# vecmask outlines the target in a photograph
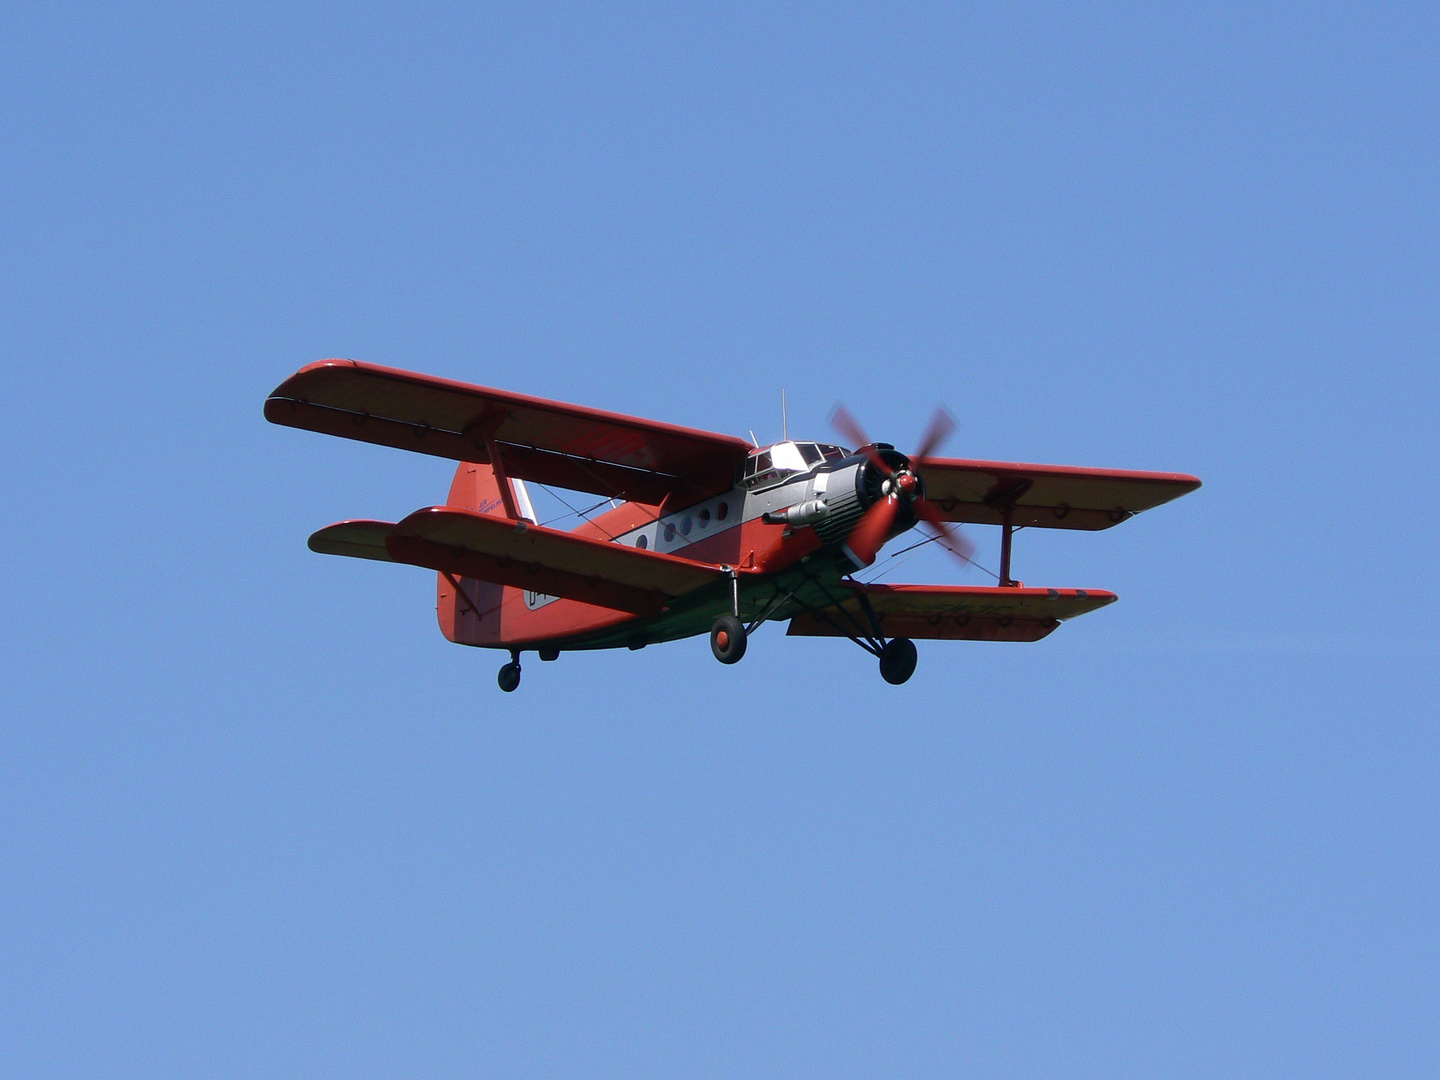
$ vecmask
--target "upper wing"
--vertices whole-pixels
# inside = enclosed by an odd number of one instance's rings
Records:
[[[863,587],[852,585],[852,594],[835,606],[792,618],[788,634],[806,636],[837,636],[853,632],[856,625],[868,626],[857,594],[863,591],[887,636],[932,639],[1035,641],[1049,634],[1062,620],[1073,618],[1116,601],[1117,595],[1105,590],[874,584]]]
[[[1003,506],[1013,504],[1012,524],[1019,526],[1097,530],[1111,527],[1127,518],[1201,487],[1201,480],[1191,475],[955,459],[928,459],[922,468],[926,495],[946,521],[1003,524]]]
[[[265,404],[265,416],[271,422],[464,461],[490,462],[488,446],[496,445],[504,470],[512,476],[574,490],[656,504],[675,491],[697,499],[726,489],[751,446],[741,439],[348,360],[324,360],[306,366],[275,389]]]
[[[724,579],[721,567],[588,538],[523,522],[445,506],[417,511],[390,528],[384,544],[391,560],[638,614],[654,614],[665,609],[672,598]]]

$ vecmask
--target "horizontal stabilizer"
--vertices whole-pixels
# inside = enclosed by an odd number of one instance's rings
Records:
[[[309,549],[318,553],[393,562],[384,544],[395,523],[370,520],[349,520],[330,525],[312,534],[308,542]]]
[[[654,614],[664,610],[672,598],[722,580],[725,572],[717,566],[598,540],[540,526],[451,507],[435,507],[414,512],[392,528],[385,543],[391,559],[470,578],[502,584],[636,614]]]
[[[946,521],[1003,525],[1006,505],[1010,506],[1013,526],[1095,530],[1108,528],[1142,512],[1200,488],[1202,482],[1192,475],[987,461],[933,458],[923,464],[925,494]]]
[[[1116,601],[1116,594],[1103,590],[914,585],[868,585],[863,590],[886,636],[919,639],[1036,641],[1053,631],[1060,623]],[[798,636],[845,636],[869,625],[857,594],[862,590],[854,585],[852,595],[833,606],[792,618],[787,634]]]

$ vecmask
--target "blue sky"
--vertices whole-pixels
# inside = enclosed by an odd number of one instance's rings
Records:
[[[1437,341],[1440,335],[1436,10],[1422,5],[740,7],[49,5],[0,13],[0,348],[10,404],[0,476],[10,516],[0,595],[0,1056],[25,1076],[1431,1076],[1440,1068],[1436,672]],[[1203,490],[1105,534],[1020,534],[1014,569],[1029,584],[1113,588],[1122,600],[1034,645],[923,643],[916,677],[894,689],[853,646],[762,631],[734,669],[715,664],[704,641],[529,664],[519,693],[497,692],[498,655],[448,645],[435,628],[430,574],[311,555],[307,533],[341,517],[395,517],[444,499],[446,463],[266,425],[263,397],[301,363],[337,354],[740,435],[778,438],[782,387],[793,432],[821,437],[839,399],[878,437],[909,447],[941,401],[961,420],[947,451],[962,456],[1195,472]],[[926,550],[886,580],[985,583]],[[994,531],[974,529],[982,563],[995,564]]]

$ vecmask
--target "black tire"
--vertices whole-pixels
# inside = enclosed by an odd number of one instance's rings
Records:
[[[881,654],[879,664],[882,677],[888,684],[897,685],[905,683],[912,675],[916,669],[918,657],[916,647],[909,638],[893,638],[885,647]]]
[[[747,636],[743,623],[732,614],[725,614],[717,618],[710,633],[710,641],[713,654],[721,663],[734,664],[744,656],[746,650]]]
[[[517,663],[507,663],[499,669],[497,680],[500,689],[507,693],[513,692],[519,685],[522,671]]]

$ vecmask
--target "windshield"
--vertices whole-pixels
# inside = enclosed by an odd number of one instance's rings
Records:
[[[738,481],[749,488],[778,481],[792,475],[811,471],[822,462],[838,460],[848,455],[843,448],[828,444],[785,441],[763,449],[758,448],[750,453],[740,471]]]

